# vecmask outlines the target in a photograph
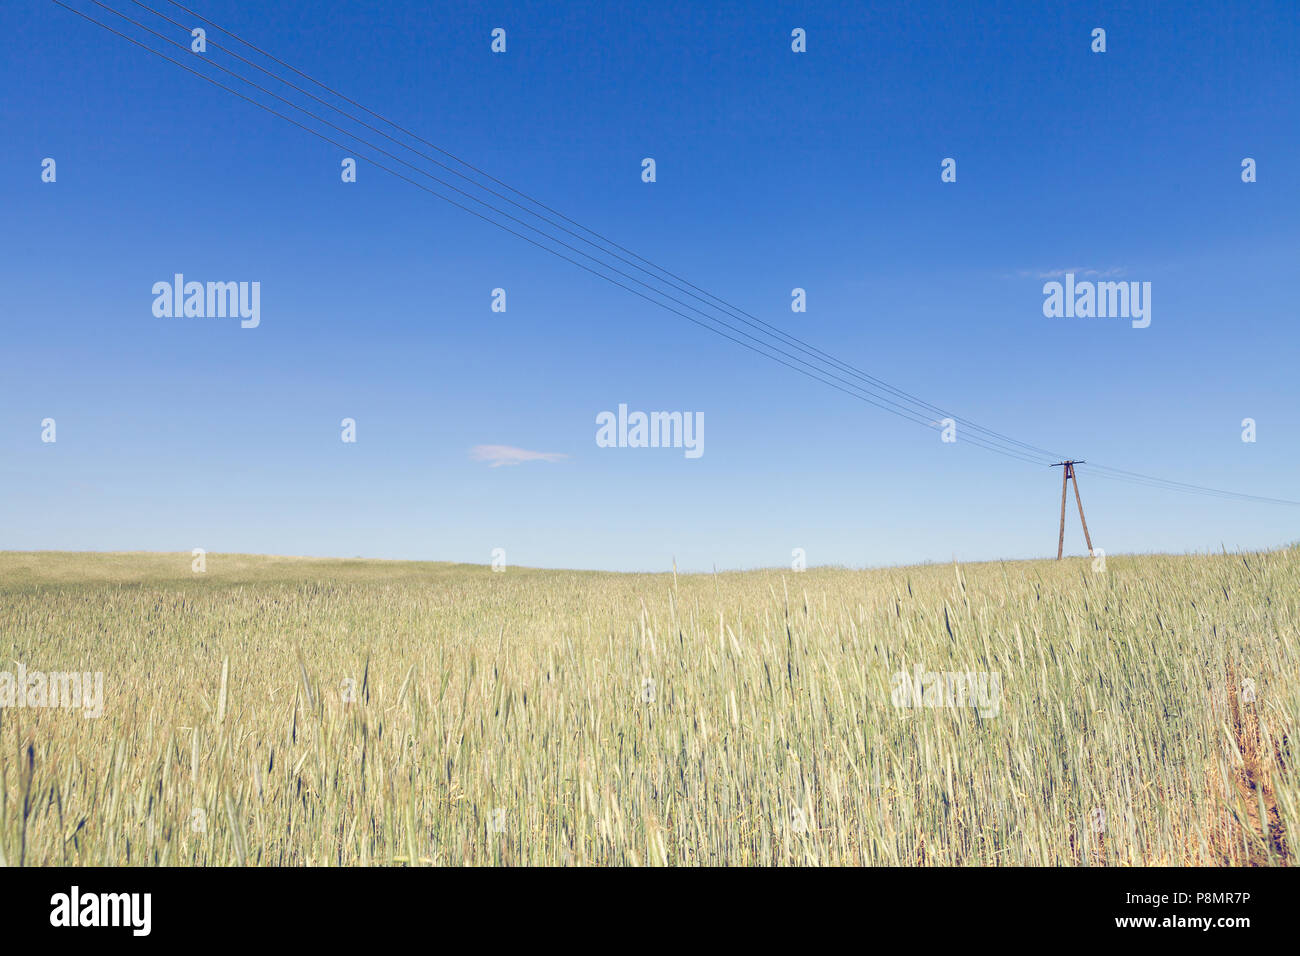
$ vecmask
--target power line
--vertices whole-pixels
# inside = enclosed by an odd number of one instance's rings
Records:
[[[939,414],[977,433],[962,441],[1035,465],[1061,456],[952,414],[843,361],[766,322],[592,230],[355,101],[179,3],[167,2],[347,103],[421,143],[668,277],[664,278],[479,182],[212,40],[212,46],[478,188],[648,276],[653,280],[777,341],[760,339],[498,208],[206,57],[202,61],[399,163],[532,232],[704,318],[703,322],[423,185],[367,156],[366,161],[402,180],[709,331],[882,410],[930,428],[941,423],[925,420],[929,414]],[[1098,476],[1160,489],[1295,506],[1300,502],[1223,490],[1097,465]],[[51,2],[341,149],[356,151],[352,145],[339,142],[243,94],[60,1]],[[188,48],[99,1],[91,2],[187,53]],[[183,30],[183,25],[138,0],[131,2]],[[750,341],[744,342],[706,323],[714,323]],[[785,351],[786,345],[811,358],[811,362]],[[865,384],[848,381],[836,373],[843,373]],[[901,404],[881,394],[881,390],[902,400]]]
[[[1092,467],[1100,470],[1095,476],[1109,480],[1122,481],[1165,490],[1178,491],[1228,499],[1249,500],[1264,503],[1291,505],[1300,505],[1300,501],[1257,495],[1198,485],[1161,478],[1115,468],[1101,464],[1091,463]]]
[[[467,206],[450,198],[371,158],[362,154],[363,158],[378,168],[475,216],[531,244],[573,264],[580,268],[636,295],[718,335],[781,364],[805,376],[828,385],[842,392],[890,413],[933,429],[936,423],[927,422],[923,417],[917,417],[914,411],[866,390],[843,379],[824,369],[797,358],[769,343],[764,342],[710,316],[705,317],[750,339],[758,345],[752,345],[725,333],[693,317],[590,267],[503,224],[498,222]],[[339,148],[355,152],[354,146],[342,143],[256,100],[197,71],[175,59],[77,10],[58,0],[51,1],[66,9],[112,33],[173,64],[217,87],[246,101]],[[1008,449],[979,438],[967,437],[964,441],[985,449],[1032,464],[1042,463],[1013,449]],[[812,372],[789,363],[763,349],[769,349],[813,370]],[[608,264],[582,253],[579,253],[615,273],[626,276],[626,274]],[[528,228],[567,248],[571,247],[539,230],[524,225]],[[645,286],[656,294],[683,305],[680,301],[650,286]],[[510,219],[515,219],[476,198],[475,201]],[[822,377],[817,372],[826,375],[844,384],[838,385]],[[444,182],[417,168],[416,171],[439,182]],[[283,99],[275,94],[262,90],[279,99]],[[294,106],[301,111],[309,112],[300,107]],[[697,309],[692,310],[705,315]],[[125,19],[131,19],[120,14]]]
[[[681,284],[685,289],[661,279],[657,279],[690,296],[690,289],[722,305],[711,306],[721,311],[724,306],[736,318],[751,326],[755,323],[770,334],[851,374],[929,411],[950,418],[966,427],[1047,458],[1059,458],[1055,453],[1027,444],[944,410],[848,364],[740,308],[569,217],[380,114],[366,107],[306,73],[280,60],[268,52],[173,0],[167,2],[338,98],[563,220]],[[522,209],[527,208],[478,183],[461,173],[312,94],[211,40],[211,45],[226,52],[318,102],[432,162],[482,189]],[[591,245],[595,244],[545,217],[529,210],[533,215]],[[169,18],[138,0],[130,1],[183,29],[185,25]],[[616,256],[620,261],[640,269],[622,256]],[[706,301],[696,295],[691,295],[701,302]]]
[[[867,383],[864,391],[897,408],[904,408],[908,403],[919,406],[929,413],[950,417],[955,421],[982,434],[981,447],[989,447],[989,445],[1010,446],[1009,450],[1029,453],[1046,458],[1054,457],[1052,452],[1036,448],[987,428],[969,420],[955,416],[944,410],[921,400],[889,384],[847,364],[795,337],[788,335],[779,329],[676,276],[659,266],[629,251],[633,257],[647,263],[657,270],[671,276],[684,284],[687,289],[653,275],[650,271],[622,256],[609,252],[577,233],[495,191],[483,186],[472,179],[421,151],[413,148],[370,124],[357,118],[270,71],[213,41],[208,41],[209,45],[225,52],[330,109],[371,130],[388,140],[433,163],[443,169],[491,195],[507,202],[550,225],[614,258],[681,293],[742,323],[764,334],[779,338],[783,344],[787,344],[818,362],[829,365],[837,372],[842,372]],[[365,145],[433,180],[517,223],[523,227],[539,234],[575,253],[600,264],[625,278],[707,318],[753,341],[762,341],[726,322],[721,322],[716,318],[677,298],[664,292],[621,270],[552,236],[548,233],[492,206],[488,203],[396,156],[384,149],[340,127],[315,113],[227,68],[211,59],[205,61],[223,72],[280,101],[345,135],[352,136]],[[96,5],[112,13],[183,51],[187,48],[105,4],[97,0],[90,0]],[[555,212],[534,199],[502,183],[504,187],[551,211],[558,217],[575,225],[619,249],[624,248],[560,213]],[[791,354],[766,342],[762,342],[766,347],[773,348],[781,354],[801,364],[818,369],[839,381],[852,387],[857,387],[838,376]],[[130,0],[136,5],[183,29],[185,25],[165,16],[139,0]],[[344,100],[348,98],[286,64],[281,64]],[[906,400],[905,405],[900,405],[871,389],[883,390]],[[227,34],[278,63],[276,58],[232,34]],[[726,306],[727,311],[690,291],[695,289]],[[226,32],[218,25],[199,17],[197,18],[221,31]],[[397,125],[377,114],[371,114],[400,130]],[[467,167],[480,171],[461,160],[456,160]],[[172,4],[185,10],[180,4]],[[419,139],[413,134],[407,134]]]
[[[305,114],[346,136],[351,136],[368,147],[376,150],[383,155],[440,184],[519,225],[524,228],[536,233],[564,248],[596,263],[620,276],[629,280],[663,297],[676,304],[692,311],[708,320],[716,323],[733,332],[744,337],[757,344],[774,351],[790,360],[829,377],[851,388],[865,392],[885,404],[871,403],[884,410],[889,411],[885,406],[891,406],[901,412],[912,412],[913,410],[892,400],[853,383],[826,369],[819,365],[810,363],[771,343],[762,340],[728,323],[708,314],[693,306],[648,284],[616,267],[596,257],[584,252],[538,228],[529,224],[506,212],[501,211],[487,202],[478,198],[426,171],[398,157],[384,149],[350,132],[323,118],[286,98],[251,81],[239,74],[219,64],[209,60],[204,61],[229,75]],[[107,10],[119,17],[183,51],[187,51],[187,48],[118,11],[97,0],[91,0],[95,5]],[[995,446],[1000,447],[1004,444],[1000,440],[981,438],[978,445],[995,451]],[[197,75],[212,82],[209,78],[189,68],[169,57],[163,56],[168,61],[180,66]],[[244,96],[220,83],[216,85],[225,90],[232,92],[257,105],[264,106]],[[1021,460],[1033,461],[1025,457],[1016,448],[1005,449],[1008,453],[1013,453]],[[326,140],[343,148],[351,148],[331,139]],[[157,51],[142,44],[137,44],[154,53],[161,56]],[[290,119],[271,109],[273,114],[286,119]],[[318,132],[296,123],[294,124],[313,132]],[[570,257],[560,256],[571,262],[575,262]],[[376,162],[369,157],[365,157],[367,161]],[[394,172],[386,167],[380,166],[389,172]],[[615,283],[626,289],[628,288],[620,283]],[[456,203],[461,208],[467,208]],[[908,420],[917,421],[912,418]],[[435,192],[434,195],[441,195]],[[681,315],[678,311],[676,314]]]

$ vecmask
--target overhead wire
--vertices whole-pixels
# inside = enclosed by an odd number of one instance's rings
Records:
[[[554,220],[489,187],[212,40],[206,42],[310,99],[529,215],[636,270],[660,284],[758,332],[757,336],[693,305],[493,205],[205,56],[201,61],[300,112],[529,231],[649,291],[649,295],[422,184],[368,156],[361,157],[374,166],[639,297],[792,370],[892,414],[933,429],[948,423],[928,419],[937,414],[968,431],[961,440],[1001,455],[1035,465],[1050,464],[1062,456],[961,417],[894,386],[774,326],[591,229],[372,110],[174,0],[166,2],[343,101],[610,246],[606,248]],[[1292,505],[1300,502],[1196,485],[1092,463],[1089,471],[1098,477],[1150,487],[1233,499]],[[340,142],[204,74],[58,0],[51,2],[337,147],[356,152],[354,145]],[[98,0],[89,1],[187,53],[190,49]],[[186,26],[138,0],[131,2],[182,30]],[[695,313],[700,319],[678,310],[655,296]],[[714,326],[720,326],[748,341],[730,335]],[[785,350],[786,346],[802,354],[806,359]]]

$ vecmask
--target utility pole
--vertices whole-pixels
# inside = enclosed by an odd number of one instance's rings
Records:
[[[1083,509],[1074,465],[1086,462],[1082,460],[1067,460],[1055,464],[1050,467],[1063,467],[1063,478],[1057,561],[1063,557],[1063,547],[1067,493],[1069,481],[1074,480],[1074,489],[1081,522],[1089,554],[1093,551]]]

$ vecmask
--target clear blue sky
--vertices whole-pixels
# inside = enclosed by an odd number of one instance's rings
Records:
[[[361,162],[357,184],[340,182],[340,151],[43,0],[13,0],[0,12],[0,207],[4,208],[0,312],[0,549],[227,551],[486,561],[502,546],[510,564],[625,569],[785,566],[799,546],[811,564],[865,565],[1054,555],[1060,472],[1000,457],[873,409],[718,338]],[[1300,498],[1300,377],[1297,373],[1300,192],[1300,10],[1295,3],[996,3],[933,12],[916,3],[597,4],[187,0],[186,5],[420,135],[735,304],[933,403],[1039,446],[1137,471],[1275,497]],[[1300,509],[1192,496],[1101,480],[1079,468],[1093,542],[1109,552],[1267,547],[1300,539]],[[1070,268],[1152,283],[1152,324],[1043,317],[1043,276]],[[597,448],[595,416],[618,407],[703,412],[706,453],[690,461],[679,450]],[[152,284],[180,272],[190,279],[260,281],[262,323],[154,317]],[[482,444],[567,456],[495,468],[470,456]],[[940,183],[942,158],[958,160],[958,182]],[[808,312],[790,312],[792,288],[807,288]],[[492,28],[507,29],[507,53],[490,52]],[[1107,29],[1107,53],[1090,52],[1092,28]],[[807,30],[808,53],[790,51],[792,28]],[[1258,161],[1258,183],[1241,182],[1242,158]],[[508,312],[489,311],[494,287],[507,289]],[[133,18],[159,22],[128,0],[112,2]],[[57,160],[57,183],[41,183],[42,158]],[[340,441],[342,418],[357,420],[358,442]],[[1258,442],[1241,442],[1242,418],[1257,420]],[[640,181],[645,156],[657,160],[657,183]],[[57,420],[57,443],[40,441],[45,417]],[[1084,551],[1073,511],[1066,548]],[[105,21],[114,18],[86,0],[67,2]],[[193,19],[161,0],[146,2],[185,23]]]

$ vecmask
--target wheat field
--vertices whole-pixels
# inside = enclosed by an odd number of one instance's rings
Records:
[[[1260,554],[1110,557],[1102,571],[1088,558],[857,571],[831,568],[690,575],[571,572],[443,564],[208,555],[205,573],[194,573],[189,554],[0,553],[0,665],[14,697],[18,671],[102,673],[102,712],[8,701],[0,709],[0,862],[16,865],[1286,865],[1292,858],[1300,801],[1291,749],[1300,715],[1300,548]]]

